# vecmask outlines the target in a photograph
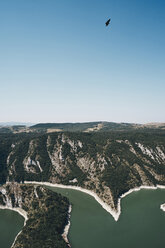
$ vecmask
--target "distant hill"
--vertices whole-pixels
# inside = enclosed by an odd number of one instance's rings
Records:
[[[19,126],[17,125],[22,126],[31,126],[35,124],[33,123],[19,122],[0,122],[0,126]]]
[[[76,123],[42,123],[31,126],[30,129],[34,131],[41,132],[58,132],[62,131],[77,132],[96,132],[115,131],[125,131],[141,129],[165,129],[165,123],[156,123],[146,124],[126,123],[104,122],[100,122],[96,122]]]
[[[0,133],[43,133],[64,132],[84,132],[88,133],[93,132],[99,132],[120,131],[134,131],[136,130],[137,132],[142,130],[146,132],[150,132],[151,130],[156,131],[158,131],[165,130],[165,123],[150,123],[146,124],[126,123],[104,122],[99,121],[101,122],[95,122],[73,123],[41,123],[29,126],[28,126],[26,122],[26,125],[20,124],[14,125],[14,123],[7,124],[6,126],[4,122],[2,126],[0,123]]]
[[[17,123],[17,125],[13,123],[7,123],[5,126],[5,123],[0,123],[0,133],[25,133],[23,132],[30,133],[42,133],[63,132],[84,132],[88,133],[93,132],[99,132],[120,131],[140,131],[142,130],[147,132],[152,130],[155,131],[165,130],[165,123],[150,123],[146,124],[126,123],[104,122],[99,121],[101,122],[95,122],[73,123],[41,123],[29,126],[30,125],[26,123],[24,124]]]
[[[30,128],[36,130],[41,130],[39,131],[46,130],[44,131],[48,130],[48,132],[52,130],[59,131],[63,131],[78,132],[82,132],[88,130],[89,128],[94,129],[98,127],[98,125],[102,123],[103,122],[87,122],[85,123],[42,123],[31,126]]]

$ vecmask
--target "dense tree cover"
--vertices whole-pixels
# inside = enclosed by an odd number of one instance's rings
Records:
[[[156,152],[157,152],[156,147],[160,147],[165,154],[165,131],[158,129],[148,129],[134,130],[130,129],[125,131],[93,132],[88,133],[78,132],[69,132],[39,133],[5,134],[1,134],[0,155],[0,175],[1,183],[4,183],[8,174],[10,182],[11,181],[23,182],[24,180],[35,181],[51,181],[70,185],[75,177],[78,181],[72,184],[76,185],[84,187],[88,184],[88,188],[98,191],[99,190],[103,190],[101,184],[104,184],[110,188],[113,195],[115,204],[117,204],[118,197],[123,193],[134,187],[142,184],[142,180],[141,177],[135,168],[136,163],[145,174],[148,180],[153,184],[164,184],[165,181],[156,179],[150,171],[150,167],[157,175],[165,175],[165,170],[164,161],[153,159],[148,154],[144,154],[137,144],[140,143]],[[34,171],[27,171],[23,163],[26,156],[30,156],[33,161],[39,161],[39,162],[43,170],[41,172],[38,166],[30,165]],[[57,157],[62,156],[61,160],[57,160],[60,170],[57,172],[55,167],[50,160],[49,152],[53,157],[55,151]],[[89,166],[86,170],[77,165],[81,158],[86,159],[90,165],[93,163],[94,171]],[[95,189],[95,185],[94,180],[90,182],[91,174],[94,179],[96,177],[100,182],[100,189]],[[105,163],[103,172],[100,169],[100,163],[98,157],[104,158]],[[33,140],[34,148],[31,154],[28,155],[29,145]],[[7,156],[12,151],[10,158],[9,165],[6,164]],[[135,151],[135,153],[130,151],[130,144]],[[12,144],[16,144],[14,148],[10,148]]]
[[[24,185],[16,185],[16,191],[13,191],[13,186],[8,186],[7,192],[12,201],[13,207],[16,207],[17,205],[15,197],[15,193],[18,192],[22,195],[23,202],[22,207],[28,214],[28,219],[25,226],[23,228],[21,233],[18,237],[13,247],[16,248],[51,248],[67,248],[68,244],[64,240],[62,236],[65,226],[68,222],[68,216],[69,202],[67,198],[60,195],[48,189],[38,186]],[[34,192],[36,189],[37,197]],[[0,203],[2,199],[0,196]]]
[[[7,168],[7,158],[9,153],[11,149],[12,139],[13,138],[12,135],[4,134],[0,134],[0,184],[2,184],[6,182],[7,177],[8,173]]]

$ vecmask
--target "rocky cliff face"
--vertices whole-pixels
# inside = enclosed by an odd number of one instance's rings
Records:
[[[9,183],[0,187],[0,208],[14,208],[19,209],[24,216],[26,220],[25,226],[23,228],[22,232],[20,233],[12,247],[13,248],[24,248],[51,247],[59,248],[70,247],[64,240],[62,236],[65,227],[68,221],[68,216],[69,204],[68,199],[45,188],[40,186],[24,185],[16,183]]]
[[[120,196],[128,190],[137,186],[148,185],[165,184],[165,138],[164,133],[156,133],[112,132],[105,133],[55,133],[40,135],[36,137],[27,136],[12,144],[6,160],[8,171],[7,181],[41,181],[79,186],[94,191],[103,201],[107,203],[113,208],[117,208],[117,201]]]

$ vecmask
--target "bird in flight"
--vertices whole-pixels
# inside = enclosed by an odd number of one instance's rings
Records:
[[[108,19],[105,24],[107,27],[110,23],[111,19]]]

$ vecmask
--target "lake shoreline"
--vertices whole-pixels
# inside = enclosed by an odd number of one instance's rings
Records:
[[[118,207],[117,205],[118,211],[118,220],[121,213],[121,199],[125,197],[133,192],[135,192],[139,191],[143,189],[151,190],[152,188],[152,190],[161,189],[165,189],[165,185],[161,185],[151,186],[141,185],[143,186],[136,187],[132,189],[131,189],[125,193],[121,195],[119,199],[118,200]]]
[[[161,185],[151,186],[144,185],[131,189],[125,193],[121,195],[119,199],[118,198],[117,211],[114,209],[113,209],[106,203],[101,200],[96,193],[90,190],[82,188],[78,186],[69,185],[55,184],[48,182],[42,182],[30,181],[26,181],[23,183],[31,184],[46,185],[44,186],[52,187],[68,189],[72,189],[80,191],[84,193],[86,193],[90,195],[95,198],[95,199],[107,212],[111,214],[115,221],[119,221],[118,220],[121,214],[121,199],[125,197],[133,192],[139,191],[142,189],[154,189],[152,190],[161,189],[165,189],[165,185]]]
[[[143,185],[139,187],[136,187],[121,195],[119,199],[118,200],[117,211],[116,211],[113,209],[107,204],[102,201],[97,195],[97,194],[92,191],[85,189],[82,188],[77,186],[69,185],[55,184],[47,182],[26,181],[25,181],[24,183],[27,184],[33,184],[46,186],[54,188],[72,189],[75,190],[80,191],[87,194],[91,195],[107,212],[111,214],[115,221],[118,221],[119,218],[121,213],[121,199],[125,197],[133,192],[139,191],[142,189],[153,189],[151,190],[160,189],[165,189],[165,186],[163,185],[149,186]],[[71,247],[68,239],[68,235],[70,226],[70,219],[72,208],[72,207],[70,204],[68,211],[68,222],[64,229],[62,236],[65,241],[68,245],[70,247]],[[24,217],[24,227],[26,224],[27,219],[28,221],[27,212],[20,208],[14,208],[7,206],[2,206],[1,204],[0,209],[5,210],[12,210],[17,212],[22,216]],[[12,245],[11,248],[13,247],[19,235],[21,234],[22,230],[16,235],[16,236]],[[161,210],[165,211],[165,204],[160,205],[160,207]]]
[[[160,209],[163,211],[165,211],[165,203],[160,205]]]
[[[44,185],[44,186],[60,188],[67,189],[71,189],[83,192],[84,193],[88,194],[95,198],[95,199],[105,210],[111,214],[116,221],[118,220],[118,215],[117,211],[113,209],[106,203],[101,200],[96,193],[90,190],[82,188],[78,186],[69,185],[55,184],[47,182],[42,182],[30,181],[26,181],[23,183],[28,184],[33,184]]]
[[[0,205],[0,209],[3,210],[10,210],[14,211],[18,213],[23,217],[24,217],[24,226],[25,226],[28,219],[27,214],[28,213],[24,210],[20,208],[14,208],[6,206],[4,206]],[[13,243],[12,242],[11,248],[13,247],[19,235],[21,234],[22,230],[16,235],[16,236]]]
[[[63,238],[68,245],[70,248],[71,246],[68,239],[68,234],[71,222],[70,224],[70,220],[72,208],[72,205],[69,205],[68,214],[68,224],[65,226],[64,231],[62,235]]]

